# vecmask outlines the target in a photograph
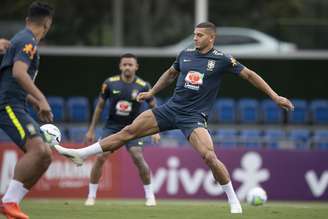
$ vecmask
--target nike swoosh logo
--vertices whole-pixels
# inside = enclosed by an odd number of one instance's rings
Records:
[[[118,90],[113,90],[113,94],[119,94],[121,92]]]
[[[183,62],[190,62],[192,61],[188,59],[184,59]]]

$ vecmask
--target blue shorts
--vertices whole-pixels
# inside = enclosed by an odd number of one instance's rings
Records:
[[[12,107],[8,105],[4,108],[0,109],[0,127],[14,142],[17,145],[23,150],[26,143],[27,138],[31,138],[37,136],[41,136],[40,129],[39,125],[37,123],[24,109],[18,108],[12,108]]]
[[[200,127],[208,129],[207,128],[207,117],[201,113],[193,113],[185,114],[187,113],[182,113],[166,104],[165,104],[153,109],[152,110],[154,114],[161,132],[163,131],[176,129],[180,129],[188,140],[193,130]]]
[[[114,134],[120,131],[120,130],[125,127],[120,126],[114,127],[110,126],[112,127],[104,127],[102,131],[101,138],[101,139],[113,134]],[[144,142],[142,138],[138,138],[140,139],[136,139],[132,140],[125,144],[125,147],[128,149],[132,147],[142,147],[144,144]]]

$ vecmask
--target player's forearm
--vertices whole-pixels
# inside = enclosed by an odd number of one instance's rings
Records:
[[[17,81],[28,94],[35,98],[35,103],[37,103],[39,101],[46,101],[46,99],[44,95],[42,93],[35,85],[30,76],[26,72],[14,69],[13,74],[14,77]]]
[[[38,106],[38,100],[31,95],[29,93],[27,96],[27,101],[31,104],[36,107]]]
[[[259,75],[254,72],[250,70],[248,71],[251,71],[246,79],[257,88],[267,94],[271,99],[274,99],[279,96],[278,95]]]
[[[173,68],[172,67],[170,68],[162,74],[162,75],[158,80],[154,86],[151,90],[152,94],[154,95],[172,83],[176,78],[179,72],[178,72]]]

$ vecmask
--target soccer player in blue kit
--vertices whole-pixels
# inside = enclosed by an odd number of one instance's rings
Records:
[[[186,49],[181,52],[173,64],[159,79],[151,90],[138,95],[138,101],[147,100],[178,78],[174,95],[167,103],[154,109],[145,111],[136,118],[133,123],[125,127],[121,131],[87,147],[79,149],[68,149],[60,146],[56,146],[57,151],[61,154],[69,158],[75,163],[80,164],[89,156],[108,151],[112,152],[118,149],[127,142],[133,139],[172,129],[180,129],[193,147],[200,154],[204,161],[211,170],[215,179],[221,186],[227,196],[231,213],[242,213],[242,209],[239,201],[234,191],[229,174],[225,166],[216,156],[212,140],[207,128],[207,118],[211,108],[216,98],[222,76],[226,73],[237,75],[246,80],[265,93],[278,105],[287,110],[291,110],[295,107],[287,98],[280,96],[275,92],[271,88],[259,75],[241,64],[232,57],[221,52],[214,48],[214,44],[216,35],[216,26],[210,22],[205,22],[197,25],[194,30],[194,37],[195,49]]]
[[[51,162],[51,149],[43,140],[41,136],[39,126],[27,112],[26,101],[30,102],[38,109],[38,113],[40,120],[47,123],[52,121],[53,117],[50,107],[45,97],[34,83],[35,78],[37,74],[39,63],[39,55],[37,45],[41,39],[45,37],[52,24],[53,8],[46,4],[37,2],[33,2],[29,8],[26,20],[26,27],[15,35],[11,40],[11,45],[7,50],[3,57],[0,67],[0,128],[4,130],[7,134],[24,153],[15,166],[13,178],[10,182],[6,192],[2,198],[2,202],[0,207],[0,211],[10,219],[25,219],[29,217],[20,210],[19,203],[47,169]]]
[[[135,75],[139,67],[136,55],[128,53],[121,56],[119,67],[122,74],[109,77],[102,85],[101,92],[99,96],[97,105],[93,115],[92,120],[85,138],[87,143],[92,143],[95,138],[94,130],[105,105],[106,100],[109,99],[110,104],[109,109],[109,115],[100,138],[104,138],[110,135],[118,132],[133,121],[140,113],[141,107],[141,103],[136,100],[138,94],[142,92],[148,92],[151,85]],[[156,202],[151,183],[151,174],[150,169],[143,156],[142,149],[143,143],[143,139],[135,139],[126,143],[126,147],[133,161],[139,172],[140,177],[144,186],[145,196],[146,199],[145,206],[155,206]],[[98,184],[102,173],[102,167],[108,156],[108,152],[98,156],[91,171],[88,197],[85,203],[86,206],[91,206],[95,204],[96,194],[98,188]],[[151,98],[146,101],[151,109],[156,106],[155,98]],[[159,133],[151,136],[154,143],[157,143],[160,139]]]

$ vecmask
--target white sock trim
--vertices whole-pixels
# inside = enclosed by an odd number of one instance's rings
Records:
[[[102,153],[103,153],[102,147],[101,146],[99,142],[97,142],[89,146],[79,149],[77,149],[77,151],[83,160],[84,159],[85,159],[90,156],[95,155]]]
[[[144,185],[145,197],[147,199],[151,198],[155,198],[152,185],[151,183],[147,185]]]
[[[24,197],[28,192],[30,190],[27,190],[24,186],[22,182],[12,179],[9,184],[8,188],[5,194],[2,199],[2,202],[5,203],[13,202],[19,204]]]
[[[230,182],[224,185],[221,185],[222,188],[225,193],[226,193],[229,203],[239,203],[239,201],[233,188],[231,181]]]
[[[98,184],[95,184],[89,183],[89,189],[88,198],[96,198],[97,188],[98,190]]]

